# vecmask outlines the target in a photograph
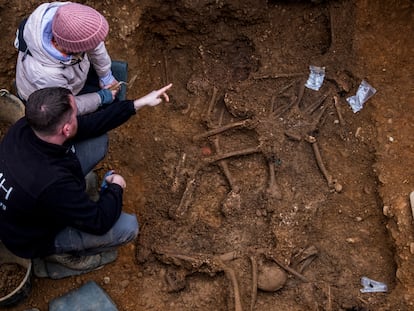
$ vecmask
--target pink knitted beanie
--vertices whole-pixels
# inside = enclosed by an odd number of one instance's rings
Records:
[[[88,51],[97,47],[100,42],[104,41],[108,33],[109,29],[108,23],[104,16],[94,9],[88,6],[76,3],[69,3],[59,7],[53,19],[52,30],[54,38],[58,45],[63,48],[66,52],[75,53]]]

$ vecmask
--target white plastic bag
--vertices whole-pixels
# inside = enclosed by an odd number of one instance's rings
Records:
[[[358,112],[359,111],[363,108],[363,104],[377,92],[375,88],[372,87],[369,83],[364,80],[363,79],[359,87],[355,96],[348,97],[346,100],[350,105],[354,113]]]
[[[325,67],[323,67],[311,66],[313,65],[309,66],[310,72],[308,79],[305,85],[308,88],[318,91],[322,85],[324,80],[325,74]]]

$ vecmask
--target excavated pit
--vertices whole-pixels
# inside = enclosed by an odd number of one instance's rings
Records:
[[[414,11],[408,0],[403,9],[397,5],[382,8],[356,1],[202,1],[101,2],[83,1],[104,13],[111,25],[107,46],[113,58],[127,60],[129,65],[129,78],[135,80],[128,90],[128,98],[135,98],[172,81],[171,103],[144,109],[124,125],[110,134],[110,151],[107,158],[96,170],[100,176],[109,168],[118,170],[126,178],[125,210],[139,215],[141,230],[136,243],[122,248],[117,262],[93,273],[59,281],[36,279],[27,305],[44,306],[49,300],[91,279],[95,280],[105,289],[121,310],[269,310],[276,308],[288,310],[389,310],[406,310],[411,301],[408,245],[412,230],[403,237],[395,233],[411,226],[411,215],[406,216],[407,202],[405,197],[413,178],[407,177],[406,186],[396,199],[383,185],[390,183],[390,167],[384,166],[383,129],[388,121],[380,122],[383,114],[381,91],[368,101],[361,112],[353,113],[345,98],[355,94],[361,81],[365,78],[380,91],[384,82],[375,73],[373,61],[369,63],[370,50],[365,44],[378,22],[369,11],[374,8],[379,16],[388,16],[387,9],[400,13],[404,10]],[[257,289],[257,273],[263,258],[287,272],[287,278],[274,293]],[[322,87],[317,91],[305,87],[310,65],[325,67],[326,75]],[[389,289],[388,293],[365,294],[360,292],[362,276],[386,283]],[[2,21],[14,25],[36,5],[30,2],[14,8],[15,18],[2,16]],[[3,70],[2,81],[11,90],[12,67]],[[388,120],[396,116],[388,111]]]

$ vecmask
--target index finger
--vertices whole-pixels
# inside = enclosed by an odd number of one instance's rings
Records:
[[[164,93],[171,88],[173,84],[171,82],[170,84],[158,90],[157,89],[157,93],[159,93],[159,95],[160,95]]]

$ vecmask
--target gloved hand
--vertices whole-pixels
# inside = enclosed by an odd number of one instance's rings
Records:
[[[113,91],[112,91],[108,89],[102,89],[97,92],[100,95],[101,99],[101,105],[107,105],[112,103],[114,99],[114,96]]]
[[[108,182],[107,184],[106,177],[107,177],[113,174],[114,174],[114,170],[110,170],[106,172],[103,178],[103,180],[101,184],[101,189],[100,187],[101,192],[108,187]]]

